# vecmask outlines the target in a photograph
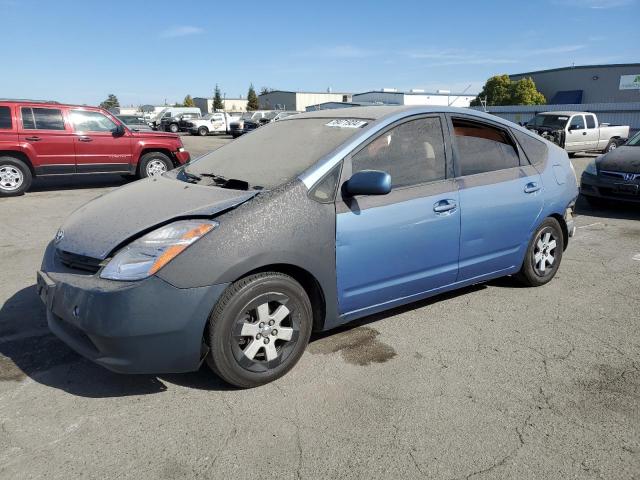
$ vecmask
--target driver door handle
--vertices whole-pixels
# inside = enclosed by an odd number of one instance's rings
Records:
[[[80,136],[79,138],[78,136],[78,141],[85,142],[91,142],[92,140],[92,138],[88,136]]]
[[[37,136],[29,136],[31,137],[26,137],[24,138],[28,141],[32,141],[36,142],[41,140],[41,138]]]
[[[457,208],[457,204],[454,200],[450,199],[446,199],[437,202],[434,204],[433,209],[437,214],[452,213]]]

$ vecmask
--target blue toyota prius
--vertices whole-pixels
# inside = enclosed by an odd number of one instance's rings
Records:
[[[327,330],[354,319],[454,289],[508,275],[534,288],[553,279],[574,229],[572,211],[578,192],[575,174],[565,151],[515,124],[476,111],[441,107],[375,107],[317,111],[292,116],[261,128],[165,175],[132,183],[96,199],[73,213],[64,223],[46,250],[37,278],[39,294],[47,306],[48,327],[74,350],[110,370],[125,373],[191,372],[205,362],[224,380],[241,388],[260,385],[284,375],[301,358],[312,331]]]

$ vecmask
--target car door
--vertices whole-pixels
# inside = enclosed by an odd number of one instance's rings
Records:
[[[77,108],[69,109],[69,118],[74,130],[74,139],[76,151],[76,168],[78,173],[92,173],[129,172],[132,159],[131,134],[126,128],[124,135],[116,134],[117,123],[112,119],[101,112]]]
[[[595,115],[591,114],[587,114],[585,117],[586,128],[585,133],[587,134],[583,136],[584,141],[583,145],[583,149],[587,151],[594,150],[598,150],[599,136],[599,131],[596,120]]]
[[[63,108],[32,106],[23,106],[19,108],[21,125],[19,132],[19,141],[23,148],[31,153],[30,157],[34,160],[34,167],[38,175],[67,174],[75,172],[75,160],[74,137],[69,125],[65,121],[63,114]]]
[[[215,132],[225,132],[227,128],[226,125],[225,118],[223,113],[214,113],[211,117],[210,122],[211,124],[210,131]]]
[[[585,149],[585,141],[587,134],[583,115],[575,115],[570,118],[566,132],[565,147],[566,150],[571,152],[582,151]]]
[[[458,185],[461,216],[460,251],[458,281],[480,280],[498,273],[505,274],[520,268],[526,246],[537,223],[543,206],[542,183],[540,175],[528,161],[507,128],[499,124],[467,116],[449,116],[450,126],[453,136],[456,180]]]
[[[456,183],[447,172],[451,165],[450,145],[444,134],[444,116],[436,115],[416,118],[391,126],[345,159],[342,175],[342,185],[354,173],[365,170],[381,170],[391,174],[392,190],[388,195],[345,197],[339,193],[336,203],[336,270],[340,313],[347,317],[371,313],[411,299],[454,282],[456,278],[460,227],[460,213]]]

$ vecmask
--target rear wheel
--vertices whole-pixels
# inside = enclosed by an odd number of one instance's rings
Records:
[[[520,272],[517,274],[517,278],[524,284],[528,286],[540,286],[549,282],[555,275],[560,265],[564,248],[564,240],[561,227],[557,220],[553,218],[547,218],[538,228],[530,240]]]
[[[611,139],[605,148],[604,153],[608,153],[609,152],[616,149],[618,146],[617,142],[615,139]]]
[[[209,133],[207,128],[203,126],[198,129],[198,134],[201,136],[205,136]]]
[[[13,157],[3,156],[0,159],[0,197],[16,196],[23,195],[26,190],[30,187],[32,180],[32,175],[30,169],[23,161]]]
[[[270,382],[286,374],[300,359],[309,340],[312,327],[312,311],[309,299],[304,289],[293,278],[280,273],[268,272],[249,276],[232,284],[221,297],[210,317],[207,340],[210,347],[207,362],[211,369],[227,382],[240,388],[250,388]]]
[[[138,177],[143,178],[159,176],[173,168],[172,160],[165,154],[161,152],[151,152],[142,156],[139,163],[138,172]]]

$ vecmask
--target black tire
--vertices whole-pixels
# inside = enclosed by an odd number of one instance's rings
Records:
[[[178,133],[179,131],[179,127],[177,124],[173,123],[168,126],[168,130],[172,133]]]
[[[0,197],[21,196],[30,188],[32,181],[32,176],[31,171],[25,162],[17,158],[9,156],[0,156]]]
[[[137,176],[142,179],[153,175],[150,171],[152,165],[159,165],[155,162],[162,162],[165,166],[165,171],[171,170],[173,168],[173,164],[170,158],[165,154],[161,152],[150,152],[143,155],[140,160],[138,166]]]
[[[576,156],[576,152],[568,152],[569,159],[570,158],[574,158]]]
[[[198,135],[202,136],[206,136],[209,132],[207,128],[203,126],[198,128]]]
[[[305,290],[290,276],[275,272],[266,272],[248,276],[230,285],[220,298],[210,316],[206,334],[210,350],[207,359],[208,366],[219,376],[228,383],[241,388],[251,388],[268,383],[284,375],[298,362],[308,343],[312,328],[312,308]],[[284,304],[287,315],[279,320],[274,316]],[[258,313],[258,306],[265,306],[267,315],[263,316]],[[290,337],[289,341],[278,338],[286,331]],[[268,359],[268,349],[277,356]],[[273,326],[269,322],[278,320]]]
[[[607,153],[611,151],[616,149],[618,147],[618,143],[616,139],[611,139],[608,143],[603,152],[603,153]]]
[[[516,277],[520,282],[527,286],[535,287],[543,285],[549,282],[555,275],[561,262],[564,248],[564,239],[562,229],[558,221],[554,218],[549,217],[545,219],[535,232],[532,237],[527,248],[522,266]],[[547,266],[549,255],[553,263]],[[537,255],[542,253],[542,258]],[[546,237],[548,233],[551,237]]]

